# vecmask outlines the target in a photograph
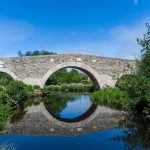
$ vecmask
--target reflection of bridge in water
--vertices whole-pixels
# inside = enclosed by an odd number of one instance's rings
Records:
[[[92,111],[94,110],[94,112],[84,119],[82,117],[82,120],[77,120],[77,122],[65,122],[56,118],[47,111],[43,103],[41,103],[37,106],[27,107],[27,111],[23,119],[18,122],[9,125],[7,129],[8,130],[8,134],[20,134],[41,135],[76,135],[93,132],[96,132],[104,130],[111,129],[115,128],[119,126],[119,121],[123,119],[124,113],[123,113],[119,111],[113,110],[109,108],[99,106],[95,108]]]

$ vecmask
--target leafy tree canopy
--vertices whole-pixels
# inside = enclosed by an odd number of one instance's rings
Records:
[[[69,83],[81,83],[86,81],[87,83],[88,81],[88,76],[82,72],[80,72],[76,69],[71,69],[71,71],[67,71],[67,70],[68,69],[65,68],[61,69],[57,71],[53,74],[52,74],[48,80],[47,79],[46,85],[55,85],[59,84],[60,86],[60,84]]]
[[[18,53],[18,55],[19,57],[24,56],[31,56],[44,55],[53,55],[58,53],[51,52],[46,50],[38,50],[32,51],[28,51],[24,54],[25,53],[21,53],[23,52],[19,50]]]

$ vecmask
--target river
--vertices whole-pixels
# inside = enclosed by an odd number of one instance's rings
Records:
[[[140,117],[130,117],[126,115],[126,113],[115,110],[102,106],[96,106],[92,103],[90,99],[90,95],[86,94],[69,94],[55,93],[41,99],[28,100],[31,102],[25,104],[26,106],[23,111],[23,115],[15,115],[19,117],[9,124],[7,128],[7,134],[1,135],[0,138],[0,143],[1,147],[5,147],[6,145],[12,149],[23,150],[48,150],[52,149],[59,150],[61,149],[70,150],[84,149],[89,150],[100,150],[98,149],[107,150],[146,150],[150,149],[150,125],[146,122],[141,121]]]

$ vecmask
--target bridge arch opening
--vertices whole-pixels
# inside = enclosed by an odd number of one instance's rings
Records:
[[[55,66],[46,73],[42,79],[41,86],[42,87],[44,87],[47,81],[50,77],[53,74],[59,70],[65,68],[71,68],[79,70],[83,72],[89,77],[93,84],[95,88],[96,89],[100,89],[99,75],[98,75],[96,71],[95,71],[90,67],[87,65],[82,63],[72,62],[69,62],[65,63],[59,64]]]
[[[96,111],[97,107],[97,106],[93,104],[88,93],[100,88],[99,79],[99,75],[92,68],[85,64],[78,62],[66,62],[61,64],[55,65],[46,73],[42,80],[42,87],[46,86],[45,87],[45,94],[47,94],[43,102],[46,109],[55,119],[61,122],[72,123],[80,122],[81,121],[86,120]],[[64,80],[62,81],[61,79],[57,81],[53,80],[53,79],[58,79],[60,74],[60,78],[65,79],[69,74],[69,78],[66,79],[68,80]],[[74,82],[72,78],[77,79],[77,82]],[[82,78],[83,76],[87,78],[85,79],[87,80],[81,80],[85,78]],[[74,77],[78,77],[76,76],[81,77],[81,78],[74,78]],[[64,85],[66,81],[66,85],[64,87]],[[49,80],[51,78],[52,80]],[[90,78],[90,80],[87,79]],[[63,82],[58,82],[61,81]],[[48,86],[51,85],[53,86]],[[55,88],[50,88],[53,87]],[[47,83],[48,80],[48,84]]]

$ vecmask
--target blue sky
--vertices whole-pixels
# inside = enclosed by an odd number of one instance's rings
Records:
[[[59,53],[83,53],[92,54],[111,57],[116,57],[133,59],[140,54],[140,47],[141,46],[137,45],[136,38],[141,37],[145,31],[145,23],[148,22],[150,23],[150,0],[0,0],[0,57],[16,56],[18,50],[22,50],[24,52],[30,50],[36,50],[44,49],[52,51]]]

